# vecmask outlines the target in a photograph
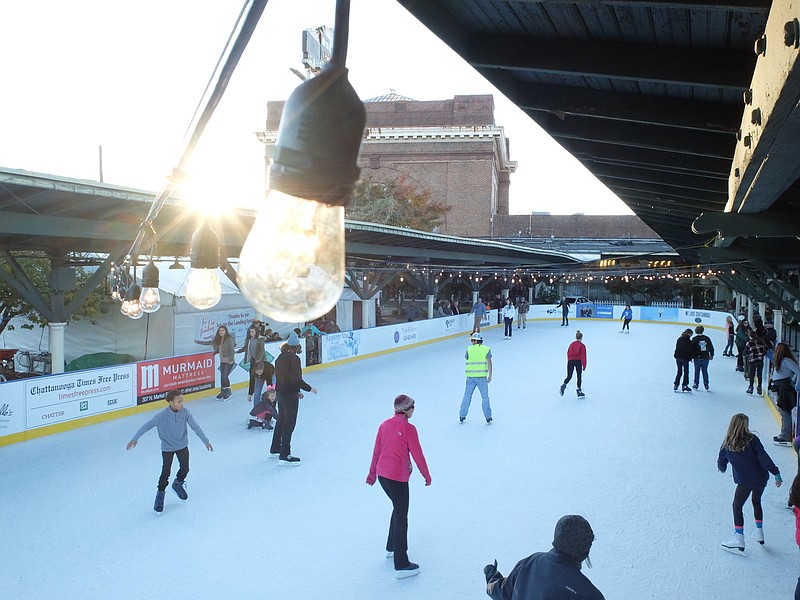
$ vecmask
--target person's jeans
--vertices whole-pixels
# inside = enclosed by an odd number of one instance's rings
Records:
[[[378,480],[381,486],[391,501],[393,506],[386,547],[387,552],[393,552],[394,563],[395,569],[406,567],[409,563],[407,551],[407,531],[408,525],[409,491],[408,482],[401,482],[379,476]]]
[[[221,387],[224,388],[229,388],[231,384],[230,383],[229,376],[234,366],[234,363],[220,363]]]
[[[297,393],[285,393],[277,392],[277,398],[278,416],[277,414],[270,450],[272,454],[279,453],[279,458],[284,459],[291,455],[291,440],[296,424],[299,406],[299,397]]]
[[[569,324],[569,315],[568,311],[564,311],[566,312],[562,312],[562,326],[568,326]]]
[[[522,328],[526,328],[526,313],[518,313],[518,327],[519,329],[521,324]]]
[[[726,354],[732,354],[732,352],[734,344],[734,336],[735,335],[731,334],[728,337],[728,342],[723,352],[724,356]]]
[[[162,451],[162,469],[158,483],[158,491],[165,491],[167,487],[173,461],[174,456],[177,455],[179,463],[179,469],[176,475],[176,480],[180,481],[184,481],[189,471],[189,449],[186,447],[176,451]]]
[[[703,381],[705,387],[708,388],[709,386],[709,382],[708,369],[709,359],[699,358],[695,358],[694,361],[695,370],[694,373],[694,386],[695,388],[699,387],[700,374],[702,373]]]
[[[512,336],[512,332],[513,318],[505,317],[504,318],[504,335],[510,337]]]
[[[674,382],[674,386],[678,386],[681,382],[681,375],[682,377],[682,386],[688,386],[689,380],[689,359],[676,358],[677,372]]]
[[[492,413],[489,401],[487,377],[467,377],[465,391],[460,410],[460,418],[466,418],[471,402],[472,396],[476,387],[477,387],[482,398],[482,409],[486,419],[492,418]]]

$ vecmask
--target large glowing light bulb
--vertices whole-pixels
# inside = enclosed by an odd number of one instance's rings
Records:
[[[301,322],[313,320],[332,309],[342,294],[344,282],[344,207],[329,205],[296,197],[271,189],[242,249],[237,277],[240,289],[254,308],[275,320],[285,322]]]
[[[143,268],[142,281],[142,291],[139,300],[142,311],[146,313],[155,313],[161,306],[161,300],[159,290],[159,270],[152,260]]]
[[[220,301],[222,293],[217,271],[220,258],[220,241],[219,237],[209,224],[205,223],[202,227],[195,231],[192,237],[190,254],[191,268],[186,285],[185,296],[190,305],[200,310],[208,309],[214,306]]]
[[[193,267],[189,274],[185,290],[185,296],[187,301],[194,307],[200,310],[208,309],[216,305],[221,300],[221,288],[216,268],[212,269],[208,269]]]

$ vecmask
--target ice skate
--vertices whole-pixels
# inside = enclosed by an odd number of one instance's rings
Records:
[[[258,428],[262,426],[262,425],[258,420],[254,419],[250,419],[247,425],[247,429]]]
[[[765,541],[763,529],[763,527],[756,527],[755,534],[756,540],[759,544],[763,545]]]
[[[562,396],[564,395],[565,387],[566,389],[566,384],[562,384],[559,390],[560,396]]]
[[[756,389],[756,393],[759,395],[762,395],[762,389],[761,387],[757,387]]]
[[[171,487],[174,492],[182,501],[186,501],[188,498],[188,494],[186,490],[186,486],[185,482],[179,481],[175,479]]]
[[[297,457],[291,455],[285,458],[279,458],[279,466],[295,467],[300,465],[300,459]]]
[[[750,395],[754,394],[753,393],[753,387],[751,386],[747,388],[746,393]]]
[[[745,548],[744,535],[736,533],[733,540],[722,543],[721,547],[725,550],[732,553],[737,555],[746,556]]]
[[[486,419],[487,424],[491,424],[493,420],[491,417],[490,417]]]
[[[692,388],[691,388],[687,385],[683,385],[681,389],[682,392],[692,392]]]
[[[396,573],[396,578],[399,579],[411,577],[419,574],[419,566],[415,563],[411,562],[404,567],[395,569]]]
[[[777,436],[773,436],[773,441],[774,445],[791,447],[793,445],[792,444],[791,440]]]
[[[582,389],[578,388],[576,391],[577,397],[581,399],[586,397]]]
[[[679,393],[679,387],[676,383],[673,388],[673,389],[675,393]]]
[[[165,491],[158,490],[156,495],[154,505],[154,510],[159,513],[163,512],[164,506],[165,495]]]

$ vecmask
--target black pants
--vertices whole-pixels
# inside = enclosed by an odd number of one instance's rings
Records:
[[[505,317],[504,318],[504,335],[510,337],[512,336],[512,330],[513,318]]]
[[[393,552],[395,570],[409,565],[407,540],[409,497],[409,489],[408,482],[401,482],[379,476],[378,479],[381,486],[391,501],[393,506],[386,547],[387,552]]]
[[[165,491],[167,487],[168,483],[174,456],[177,455],[179,463],[179,469],[176,476],[176,480],[180,481],[184,481],[189,471],[189,452],[188,447],[175,451],[162,451],[162,469],[158,483],[158,491]]]
[[[296,393],[285,393],[277,392],[277,405],[278,413],[272,439],[270,453],[279,453],[279,458],[286,458],[291,455],[291,438],[296,425],[299,405],[299,395]]]
[[[755,378],[757,378],[757,387],[761,389],[762,385],[763,360],[759,360],[755,362],[748,362],[749,378],[749,385],[752,389]]]
[[[567,312],[562,312],[562,326],[568,326],[569,324],[569,313]]]
[[[577,388],[581,390],[582,382],[582,364],[580,360],[568,360],[567,365],[567,376],[563,383],[566,385],[571,379],[573,374],[573,370],[577,373]]]
[[[753,489],[748,488],[739,483],[735,491],[732,507],[733,509],[734,525],[737,527],[744,527],[743,507],[748,497],[752,492],[752,502],[754,515],[754,519],[758,521],[763,520],[763,512],[761,504],[761,497],[764,491],[764,487]]]
[[[625,319],[623,323],[622,330],[628,330],[629,332],[629,324],[631,321],[631,319]]]
[[[741,344],[741,345],[737,343],[736,346],[738,354],[737,355],[737,369],[744,370],[744,350],[745,344]]]
[[[676,358],[677,372],[674,382],[674,386],[678,386],[681,382],[681,375],[682,377],[682,385],[686,387],[689,382],[689,366],[690,360],[682,358]]]

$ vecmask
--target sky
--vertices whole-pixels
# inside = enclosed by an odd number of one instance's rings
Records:
[[[105,182],[159,191],[177,162],[183,136],[242,5],[237,2],[201,3],[190,0],[142,0],[132,5],[98,0],[44,0],[40,2],[8,2],[0,10],[0,52],[4,57],[4,92],[0,98],[0,166],[94,180],[99,178],[99,146],[103,147],[103,173]],[[624,204],[526,116],[393,0],[352,0],[347,67],[354,88],[363,100],[394,91],[417,100],[438,100],[464,94],[494,94],[496,119],[510,140],[511,159],[519,162],[510,187],[510,213],[549,212],[553,214],[633,214]],[[267,101],[285,99],[300,82],[289,67],[301,69],[301,30],[334,23],[335,0],[271,0],[186,172],[190,175],[189,193],[198,203],[253,206],[263,197],[264,169],[263,148],[253,133],[264,129]]]
[[[3,447],[0,465],[0,501],[4,514],[0,560],[4,598],[43,600],[57,597],[90,600],[157,598],[183,600],[328,598],[332,600],[485,599],[483,566],[495,560],[504,576],[529,553],[550,550],[555,522],[564,514],[582,514],[593,526],[592,569],[582,570],[608,599],[748,600],[790,598],[800,570],[793,515],[785,506],[797,459],[791,448],[770,444],[780,425],[763,398],[747,395],[734,359],[718,356],[710,364],[711,392],[673,393],[674,344],[684,326],[633,322],[630,335],[619,335],[619,321],[583,321],[566,328],[554,320],[532,322],[503,341],[501,327],[482,330],[493,355],[492,425],[485,425],[477,393],[464,425],[457,421],[463,387],[466,335],[394,353],[304,373],[304,379],[320,391],[302,399],[291,452],[302,459],[298,468],[283,468],[267,458],[270,431],[246,429],[249,407],[242,387],[224,404],[208,396],[186,404],[215,447],[209,453],[191,430],[187,503],[169,491],[161,517],[152,508],[161,461],[158,436],[150,430],[130,452],[124,446],[153,412],[139,414]],[[409,557],[422,567],[419,576],[398,581],[384,551],[391,505],[379,486],[365,485],[377,427],[392,414],[392,399],[403,392],[417,400],[413,418],[433,481],[428,488],[415,468],[410,480]],[[754,543],[752,506],[744,506],[747,558],[724,552],[719,544],[732,538],[731,503],[735,486],[731,474],[716,471],[717,454],[732,414],[743,411],[786,479],[780,490],[770,481],[763,495],[765,546]],[[583,385],[587,398],[577,400],[574,378],[563,397],[557,393],[576,326],[584,333],[588,362]],[[724,347],[724,333],[709,332],[716,347]]]

